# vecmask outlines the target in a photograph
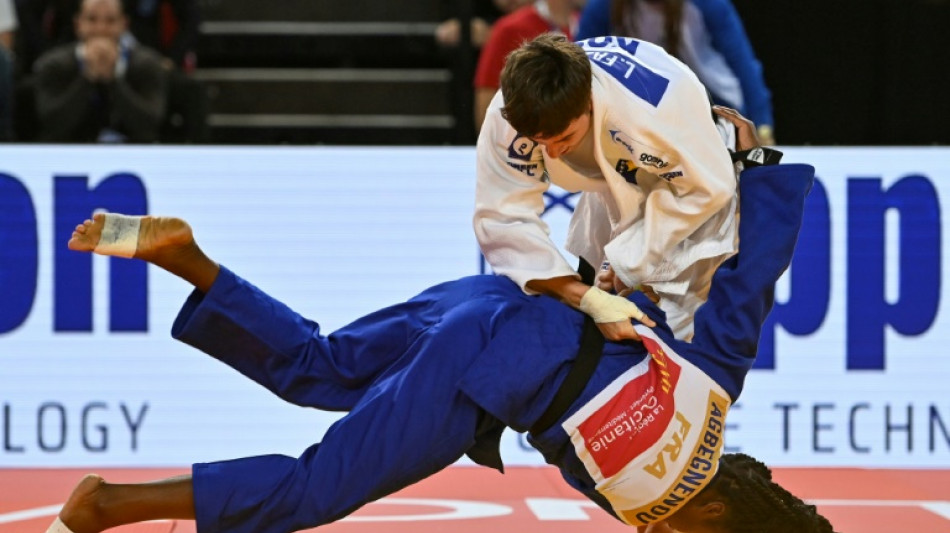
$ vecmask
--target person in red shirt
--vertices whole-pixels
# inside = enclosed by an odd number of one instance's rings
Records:
[[[488,105],[500,86],[500,75],[508,54],[524,43],[546,32],[557,31],[563,33],[572,41],[583,2],[578,0],[538,0],[498,19],[493,26],[489,37],[480,54],[474,81],[475,90],[474,107],[476,131],[480,130]]]

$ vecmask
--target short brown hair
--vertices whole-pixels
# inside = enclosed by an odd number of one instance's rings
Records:
[[[591,99],[591,66],[586,54],[580,46],[567,40],[562,34],[545,33],[519,47],[508,55],[500,80],[501,89],[505,103],[501,111],[502,115],[520,134],[530,137],[549,137],[561,133],[575,120],[588,111]]]

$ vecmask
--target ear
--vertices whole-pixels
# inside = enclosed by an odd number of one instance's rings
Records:
[[[703,504],[700,512],[704,519],[717,519],[724,515],[726,511],[726,505],[724,502],[717,500],[713,500]]]

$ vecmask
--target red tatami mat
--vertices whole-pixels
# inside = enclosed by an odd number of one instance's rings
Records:
[[[321,533],[437,533],[483,533],[487,531],[499,533],[629,533],[631,529],[616,521],[571,490],[561,479],[556,470],[543,467],[510,467],[504,476],[488,469],[475,467],[454,467],[379,502],[370,504],[348,519],[319,529]],[[796,469],[774,469],[776,478],[793,492],[816,503],[840,533],[891,533],[895,531],[911,531],[927,533],[950,533],[950,470]],[[144,481],[184,473],[183,469],[0,469],[0,533],[42,533],[76,482],[87,472],[94,471],[114,482]],[[126,533],[190,533],[195,531],[193,523],[168,521],[148,523],[114,529]]]

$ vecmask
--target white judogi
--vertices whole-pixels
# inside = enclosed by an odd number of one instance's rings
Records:
[[[687,67],[655,45],[628,38],[599,38],[581,42],[594,66],[592,83],[594,154],[598,168],[592,172],[575,169],[563,160],[550,158],[542,146],[515,131],[499,113],[504,101],[500,91],[492,101],[477,144],[477,181],[474,229],[484,255],[495,271],[512,279],[524,289],[527,281],[577,274],[550,239],[548,226],[540,217],[544,207],[543,194],[551,182],[569,191],[583,191],[569,227],[566,249],[596,266],[607,259],[626,286],[649,285],[661,296],[661,304],[678,338],[691,338],[693,312],[706,298],[712,273],[722,260],[735,252],[738,209],[736,172],[723,141],[731,142],[732,131],[721,132],[714,123],[705,89]]]

